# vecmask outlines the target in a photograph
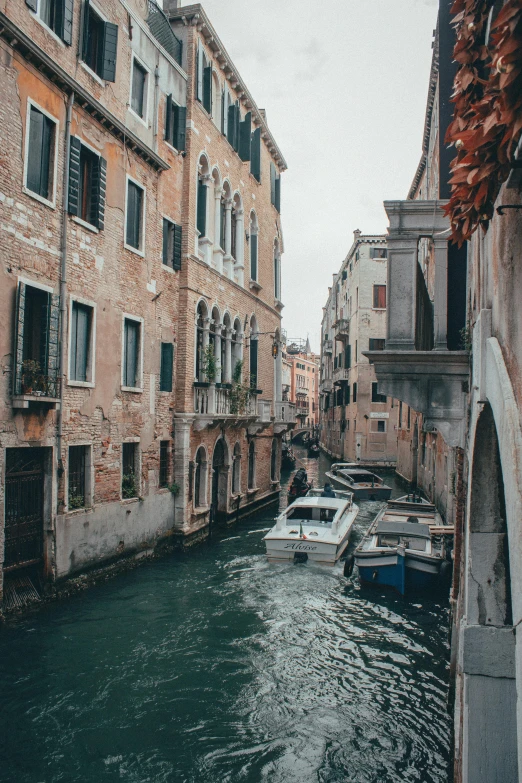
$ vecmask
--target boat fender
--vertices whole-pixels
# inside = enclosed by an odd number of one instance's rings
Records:
[[[349,578],[352,575],[354,566],[354,556],[352,555],[345,560],[344,566],[344,570],[343,572],[345,577]]]

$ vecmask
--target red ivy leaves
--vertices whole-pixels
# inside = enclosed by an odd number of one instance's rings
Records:
[[[494,205],[502,184],[508,177],[511,167],[510,163],[522,130],[522,0],[508,0],[498,15],[492,27],[488,49],[484,43],[490,5],[490,0],[456,0],[452,7],[457,34],[453,57],[460,65],[455,78],[453,101],[455,105],[454,118],[446,133],[446,142],[455,144],[457,155],[452,162],[451,197],[445,211],[450,217],[453,237],[461,246],[480,225],[486,230],[493,215]]]

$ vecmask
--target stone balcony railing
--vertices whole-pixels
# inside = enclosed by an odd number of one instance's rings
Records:
[[[411,201],[390,201],[384,204],[390,223],[388,232],[387,329],[386,350],[363,352],[375,367],[380,392],[405,402],[424,416],[424,425],[438,429],[449,446],[463,445],[465,412],[469,373],[469,356],[466,350],[455,350],[460,339],[459,332],[465,324],[465,298],[466,260],[465,251],[450,245],[450,223],[443,210],[446,201]],[[419,260],[419,245],[422,239],[431,239],[434,261],[433,302],[430,297]],[[464,291],[464,297],[458,295],[460,290]]]
[[[329,339],[328,339],[324,341],[323,346],[323,352],[326,354],[332,354],[333,350],[333,340]]]
[[[337,384],[343,382],[348,381],[349,377],[349,369],[343,368],[336,368],[333,372],[333,381]]]
[[[345,341],[349,339],[349,320],[345,318],[340,318],[334,323],[334,329],[335,339]]]
[[[275,411],[275,422],[285,422],[291,424],[295,424],[296,420],[296,404],[288,402],[276,401],[274,405]]]
[[[198,416],[217,417],[241,417],[256,418],[258,414],[258,407],[257,394],[253,393],[248,395],[245,405],[239,406],[233,397],[231,388],[226,386],[218,386],[215,384],[204,385],[197,382],[194,386],[194,411]]]
[[[329,393],[333,391],[333,379],[329,378],[328,379],[324,379],[321,381],[320,390],[324,393]]]

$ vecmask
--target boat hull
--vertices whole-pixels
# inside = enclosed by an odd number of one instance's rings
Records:
[[[395,589],[403,595],[407,589],[429,589],[438,585],[442,560],[438,558],[431,559],[408,555],[402,556],[396,552],[382,554],[367,552],[362,557],[360,553],[355,555],[355,563],[359,570],[359,578],[362,583],[390,587]]]
[[[266,550],[267,556],[270,561],[276,561],[281,562],[288,561],[292,561],[306,555],[306,559],[310,561],[329,564],[335,564],[342,555],[348,543],[350,532],[349,530],[345,537],[339,542],[332,543],[319,541],[315,541],[310,539],[282,538],[265,538]]]
[[[392,492],[391,487],[385,486],[363,487],[359,487],[351,485],[347,482],[332,473],[326,473],[326,475],[331,481],[335,488],[353,493],[354,499],[361,500],[384,501],[390,499]]]

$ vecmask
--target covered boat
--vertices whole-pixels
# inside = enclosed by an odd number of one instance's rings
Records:
[[[383,479],[370,471],[358,468],[351,467],[347,467],[347,463],[334,463],[329,471],[325,474],[332,482],[336,489],[352,492],[356,500],[388,500],[391,496],[392,488],[384,483]]]
[[[406,590],[434,587],[444,581],[451,572],[451,563],[447,561],[446,534],[453,533],[453,528],[442,525],[440,517],[433,506],[427,502],[419,503],[408,502],[401,498],[397,501],[391,501],[376,517],[354,554],[353,562],[358,568],[361,582],[393,587],[404,596]]]
[[[351,493],[337,492],[335,497],[322,497],[322,489],[312,489],[307,496],[298,499],[285,509],[277,518],[275,525],[264,538],[268,559],[276,561],[304,561],[309,560],[322,563],[333,564],[341,557],[348,543],[351,531],[359,510],[358,506],[354,504]]]

